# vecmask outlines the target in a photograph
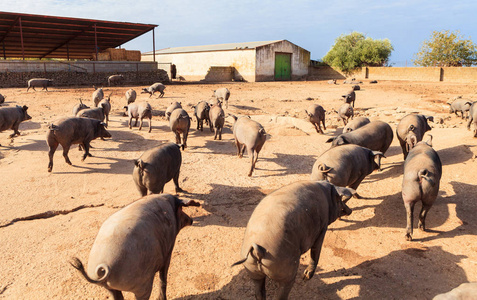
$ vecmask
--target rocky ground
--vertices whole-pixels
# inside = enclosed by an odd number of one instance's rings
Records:
[[[123,116],[124,92],[131,87],[104,88],[106,95],[112,92],[113,109],[109,129],[113,139],[93,141],[92,156],[81,163],[82,154],[74,146],[70,151],[71,167],[65,163],[59,147],[52,174],[47,172],[48,157],[45,136],[48,123],[61,116],[68,116],[80,97],[89,105],[93,90],[89,88],[52,88],[48,91],[26,92],[26,88],[1,89],[0,93],[8,96],[4,106],[27,105],[33,120],[20,124],[21,136],[9,140],[10,130],[0,133],[0,258],[0,299],[106,299],[111,296],[102,288],[88,283],[67,263],[73,255],[86,262],[94,239],[103,221],[124,206],[138,199],[139,195],[132,180],[133,160],[146,150],[174,138],[163,115],[166,108],[172,101],[180,101],[192,117],[192,105],[209,98],[216,87],[225,86],[232,91],[228,113],[251,116],[262,124],[270,135],[258,159],[257,168],[252,177],[247,177],[249,158],[238,159],[231,131],[232,118],[228,118],[222,141],[214,140],[209,130],[197,131],[193,120],[181,170],[180,185],[186,192],[179,194],[181,198],[198,200],[203,206],[185,209],[195,220],[193,226],[185,228],[178,235],[169,271],[167,296],[171,299],[253,299],[254,292],[243,268],[229,266],[240,258],[239,254],[245,226],[257,203],[270,192],[292,182],[308,179],[315,159],[328,148],[327,139],[341,132],[343,126],[332,111],[341,105],[341,96],[350,89],[350,85],[329,85],[325,81],[293,82],[204,84],[185,83],[168,85],[163,99],[138,95],[139,100],[148,100],[154,109],[152,133],[127,128],[127,118]],[[477,139],[472,137],[463,120],[448,113],[446,101],[459,95],[477,101],[475,85],[423,82],[381,81],[377,84],[363,83],[357,92],[356,115],[387,121],[394,128],[405,114],[416,112],[434,116],[437,123],[431,123],[434,146],[444,164],[439,196],[427,217],[428,232],[415,230],[413,242],[404,239],[405,212],[401,197],[403,157],[396,137],[383,160],[383,171],[370,174],[358,189],[364,199],[351,199],[348,203],[353,210],[352,215],[332,224],[326,236],[316,275],[306,283],[298,275],[290,299],[428,299],[468,281],[477,281],[477,174],[476,169]],[[327,130],[320,136],[305,119],[305,109],[312,103],[322,104],[327,111]],[[268,295],[274,295],[276,285],[271,281],[267,285]],[[305,253],[298,274],[304,271],[308,258]],[[164,192],[174,193],[173,183],[167,183]],[[155,284],[152,297],[157,297],[159,287]],[[126,299],[133,299],[133,294],[125,293]]]

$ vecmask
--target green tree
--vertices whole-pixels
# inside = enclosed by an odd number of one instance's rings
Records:
[[[445,30],[447,31],[433,31],[430,39],[423,42],[419,52],[415,54],[414,64],[420,66],[428,67],[432,66],[436,67],[468,66],[477,65],[477,50],[476,46],[471,39],[466,39],[461,35],[459,31],[452,32]]]
[[[323,57],[323,61],[329,65],[346,73],[351,73],[355,70],[364,66],[382,66],[386,65],[393,49],[393,47],[388,39],[380,40],[374,40],[358,32],[352,32],[351,34],[339,36],[335,41],[335,43],[327,54]]]

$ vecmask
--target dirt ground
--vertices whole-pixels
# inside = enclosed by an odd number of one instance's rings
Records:
[[[45,137],[48,123],[61,116],[68,116],[80,97],[91,105],[92,88],[52,88],[48,91],[26,92],[26,88],[1,89],[0,93],[7,95],[5,106],[28,105],[32,120],[20,124],[21,135],[10,141],[11,130],[0,133],[0,283],[0,299],[104,299],[111,298],[105,289],[88,283],[67,263],[72,256],[78,256],[85,264],[99,227],[110,215],[140,197],[132,179],[133,161],[144,151],[175,138],[162,114],[172,101],[180,101],[192,117],[192,105],[209,98],[216,87],[225,86],[231,90],[228,113],[250,116],[262,124],[270,135],[259,156],[257,168],[252,177],[247,177],[249,157],[238,159],[231,131],[232,118],[227,118],[222,141],[214,140],[209,129],[197,132],[195,118],[192,124],[187,148],[184,152],[179,184],[187,192],[179,194],[181,198],[198,200],[203,206],[184,209],[196,222],[181,231],[177,238],[168,277],[167,295],[171,299],[253,299],[255,294],[242,266],[231,268],[231,264],[240,259],[240,249],[246,224],[257,203],[271,191],[298,180],[308,180],[315,159],[328,148],[327,139],[341,132],[343,126],[331,111],[341,105],[341,97],[351,85],[328,85],[325,81],[298,82],[199,84],[185,83],[168,85],[163,99],[138,94],[138,100],[148,100],[154,110],[152,133],[127,128],[127,117],[122,117],[126,87],[105,88],[105,94],[112,92],[113,109],[109,127],[113,139],[92,141],[92,156],[81,162],[82,153],[74,146],[70,151],[71,167],[63,160],[61,147],[56,151],[53,172],[47,173],[48,158]],[[308,254],[302,256],[300,269],[289,299],[430,299],[465,282],[477,281],[477,160],[477,141],[465,127],[465,122],[448,112],[446,101],[458,95],[477,100],[475,85],[400,81],[381,81],[377,84],[362,83],[362,91],[357,91],[356,115],[387,121],[394,128],[406,113],[419,112],[443,119],[443,124],[431,123],[434,146],[443,162],[443,173],[439,195],[427,218],[428,232],[414,231],[414,242],[405,241],[405,211],[401,197],[403,158],[396,136],[383,161],[383,171],[370,174],[357,190],[365,199],[351,199],[348,203],[353,210],[351,215],[333,223],[327,232],[316,275],[307,283],[300,279],[308,260]],[[327,111],[327,130],[320,136],[306,120],[304,109],[312,103],[320,103]],[[268,281],[267,290],[269,296],[274,296],[276,285]],[[174,193],[173,182],[165,185],[165,193]],[[158,296],[157,277],[151,298]],[[133,299],[133,294],[125,293],[126,299]]]

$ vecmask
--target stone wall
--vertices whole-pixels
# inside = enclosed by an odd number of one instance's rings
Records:
[[[56,72],[60,71],[79,72],[93,73],[98,72],[109,72],[113,73],[120,72],[143,72],[154,71],[158,69],[157,63],[153,62],[138,62],[116,61],[50,61],[28,60],[0,60],[0,72]]]
[[[99,72],[93,73],[60,71],[58,72],[0,72],[0,88],[15,87],[27,87],[27,80],[34,78],[44,78],[53,79],[53,86],[68,86],[85,85],[90,86],[94,85],[103,86],[108,86],[107,78],[111,75],[111,72]],[[141,72],[117,72],[114,74],[122,74],[124,77],[123,85],[137,85],[141,84],[146,85],[150,85],[156,82],[168,82],[169,78],[166,71],[160,69],[155,71]]]
[[[213,66],[211,67],[210,67],[205,77],[205,81],[212,82],[221,82],[232,81],[234,77],[234,68],[232,67],[219,67]]]

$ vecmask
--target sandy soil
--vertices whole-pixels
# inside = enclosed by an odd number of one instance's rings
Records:
[[[203,206],[184,210],[196,219],[194,225],[183,229],[177,238],[169,271],[167,295],[171,299],[252,299],[255,294],[242,266],[230,268],[232,263],[240,259],[239,253],[246,224],[257,203],[271,191],[293,182],[308,179],[315,159],[330,146],[323,141],[341,132],[343,124],[337,122],[336,113],[328,113],[326,135],[320,135],[304,120],[306,107],[312,103],[322,104],[328,112],[341,106],[341,97],[351,86],[342,84],[329,85],[325,82],[272,82],[264,83],[192,84],[168,84],[164,99],[149,98],[154,110],[152,133],[127,128],[127,118],[122,116],[126,87],[106,88],[105,95],[112,91],[113,109],[109,128],[113,139],[93,141],[92,157],[81,163],[82,154],[75,147],[70,150],[71,167],[64,162],[60,147],[55,156],[53,173],[47,173],[48,158],[45,137],[47,124],[58,117],[69,115],[79,96],[91,103],[92,88],[52,88],[48,91],[27,92],[23,89],[2,89],[1,93],[8,96],[5,106],[27,105],[33,119],[20,125],[22,135],[11,141],[8,137],[11,131],[0,132],[0,224],[0,299],[106,299],[111,296],[102,288],[88,283],[67,263],[71,256],[77,256],[86,263],[94,239],[103,221],[122,207],[138,199],[139,195],[132,180],[133,160],[145,150],[174,139],[162,114],[172,101],[180,101],[192,117],[192,105],[209,98],[216,87],[225,86],[232,92],[228,112],[239,115],[246,114],[261,122],[271,137],[265,144],[252,177],[247,177],[249,158],[238,159],[228,118],[222,141],[214,141],[210,130],[198,131],[193,120],[187,148],[183,155],[180,184],[187,191],[179,197],[198,200]],[[298,275],[290,299],[428,299],[468,281],[477,281],[477,177],[475,156],[477,143],[461,119],[447,113],[446,100],[459,95],[477,100],[475,85],[414,82],[383,81],[373,85],[365,82],[357,93],[357,114],[386,121],[394,128],[402,117],[409,112],[418,112],[443,118],[444,124],[432,124],[433,143],[443,162],[443,174],[439,195],[427,218],[428,233],[415,229],[413,242],[404,239],[405,213],[401,198],[403,157],[396,137],[383,160],[384,171],[370,174],[357,190],[366,199],[353,199],[348,202],[353,211],[352,215],[332,224],[326,236],[316,276],[306,283]],[[273,296],[277,285],[268,282],[268,295]],[[304,271],[309,257],[305,254],[298,274]],[[175,193],[171,182],[165,185],[165,193]],[[157,297],[159,287],[155,284],[152,297]],[[133,299],[133,294],[125,293],[126,299]],[[147,100],[147,94],[137,98]]]

